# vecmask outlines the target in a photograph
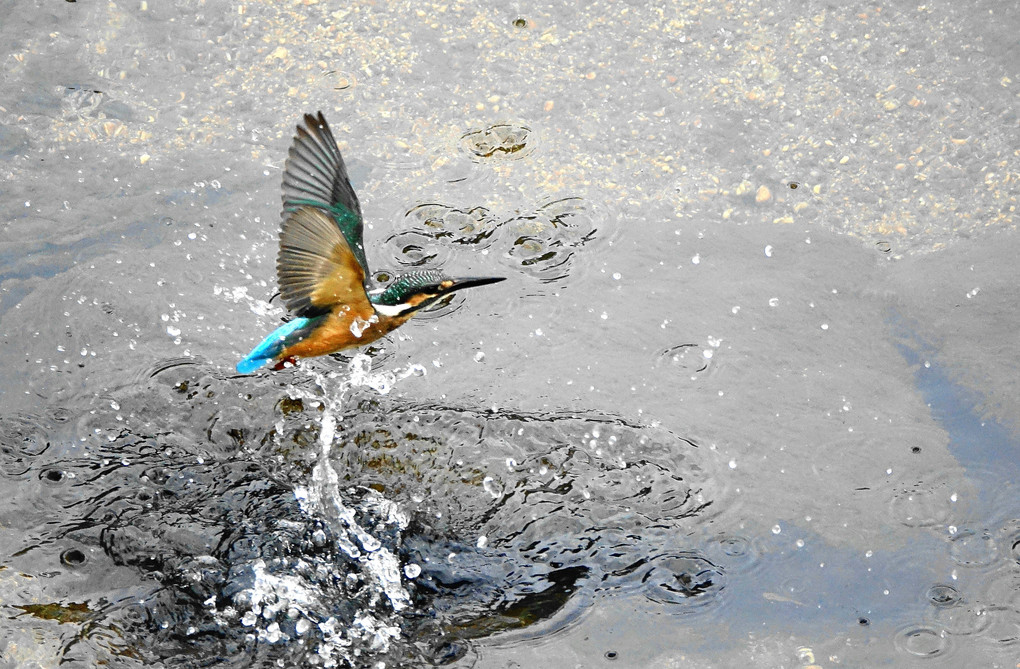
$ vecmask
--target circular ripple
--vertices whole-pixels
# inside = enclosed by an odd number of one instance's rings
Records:
[[[910,625],[897,632],[894,642],[898,650],[914,657],[925,658],[934,658],[946,654],[950,648],[949,639],[943,634],[936,630],[929,627],[918,625]]]
[[[528,126],[508,124],[498,124],[481,129],[471,131],[463,135],[460,140],[461,149],[475,160],[479,161],[502,160],[518,160],[529,154],[533,148],[529,142],[532,132]]]
[[[1007,535],[1005,544],[1009,546],[1009,556],[1016,564],[1020,565],[1020,531],[1015,531]]]
[[[890,503],[890,513],[897,522],[912,527],[927,527],[945,525],[953,514],[953,497],[957,492],[955,487],[947,478],[936,477],[932,479],[900,483],[894,491]]]
[[[595,238],[596,229],[595,224],[597,214],[584,199],[571,197],[551,201],[541,206],[532,213],[513,218],[504,224],[504,235],[512,241],[506,257],[522,270],[545,282],[555,281],[568,276],[571,262],[577,250]]]
[[[685,609],[700,608],[715,602],[725,586],[725,577],[722,570],[705,558],[695,553],[681,553],[661,556],[651,560],[648,567],[638,571],[644,594],[648,599],[657,603],[670,606],[680,606]]]
[[[442,266],[451,255],[450,249],[446,246],[437,242],[436,237],[428,232],[416,230],[407,230],[393,235],[386,239],[385,244],[391,248],[398,263],[406,267],[420,268]]]
[[[971,568],[988,566],[998,559],[998,550],[996,542],[990,531],[986,530],[961,529],[950,540],[950,554],[953,560],[959,565]]]
[[[588,488],[596,503],[607,503],[609,507],[617,509],[624,518],[638,513],[653,522],[660,522],[669,519],[679,519],[697,514],[701,507],[689,485],[680,477],[659,464],[648,462],[627,463],[626,469],[611,465],[590,479]]]
[[[739,573],[753,569],[759,562],[760,553],[750,540],[738,535],[720,534],[710,539],[704,547],[706,557],[728,573]]]
[[[332,71],[326,74],[331,76],[333,83],[333,90],[340,91],[346,91],[354,88],[358,84],[356,76],[352,72],[342,71]]]
[[[934,606],[940,608],[950,607],[959,604],[962,600],[962,595],[956,588],[951,585],[943,584],[937,584],[930,587],[926,593],[926,599]]]
[[[1010,646],[1020,642],[1020,610],[1010,607],[996,607],[989,607],[984,613],[989,621],[981,633],[982,638],[988,639],[999,645]]]
[[[1020,608],[1020,574],[1011,564],[1007,563],[995,573],[988,578],[982,589],[981,601],[986,602],[990,605]]]
[[[703,355],[703,351],[697,344],[687,343],[667,348],[657,354],[656,367],[668,369],[677,373],[692,377],[697,374],[706,370],[709,365],[708,359]]]
[[[37,417],[26,414],[0,418],[0,474],[12,478],[21,477],[31,469],[31,461],[49,448],[50,442],[47,430]]]
[[[417,205],[405,214],[413,228],[425,232],[437,240],[443,239],[459,244],[477,246],[484,248],[490,244],[490,238],[498,226],[498,222],[487,208],[480,206],[465,210],[436,203]]]
[[[0,442],[5,448],[9,448],[21,455],[28,457],[37,457],[46,451],[50,445],[49,437],[46,429],[42,423],[36,416],[26,414],[5,418],[0,418]]]
[[[991,618],[988,614],[988,607],[982,604],[962,602],[954,606],[949,606],[936,609],[932,618],[933,622],[951,634],[962,636],[981,634],[991,623]]]

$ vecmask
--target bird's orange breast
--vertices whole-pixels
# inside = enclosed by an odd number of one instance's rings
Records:
[[[358,308],[348,305],[339,305],[304,339],[284,349],[277,359],[320,356],[349,348],[366,345],[380,338],[408,320],[410,315],[394,318],[377,313],[367,302],[364,307]]]

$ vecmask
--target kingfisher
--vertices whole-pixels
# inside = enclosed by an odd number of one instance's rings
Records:
[[[415,270],[398,276],[388,285],[374,287],[363,247],[363,220],[359,201],[351,185],[343,158],[321,110],[317,115],[306,114],[293,139],[283,175],[283,209],[276,268],[282,301],[295,317],[272,332],[235,366],[238,372],[245,375],[271,363],[278,370],[300,358],[319,356],[371,343],[408,321],[414,314],[457,290],[500,282],[506,277],[453,278],[436,269]]]

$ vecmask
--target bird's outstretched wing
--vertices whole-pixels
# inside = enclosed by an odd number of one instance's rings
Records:
[[[277,261],[278,279],[282,298],[287,307],[299,317],[310,318],[328,313],[339,304],[349,305],[358,312],[370,307],[364,285],[365,272],[349,243],[330,215],[318,207],[300,206],[289,213],[283,223],[280,234],[280,249]]]
[[[291,213],[303,206],[317,207],[328,213],[347,241],[354,255],[367,276],[369,272],[363,244],[363,222],[359,201],[350,183],[345,164],[335,140],[321,111],[316,116],[305,114],[303,123],[299,125],[288,155],[283,178],[283,217],[285,221]]]

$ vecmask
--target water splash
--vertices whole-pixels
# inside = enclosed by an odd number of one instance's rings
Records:
[[[381,394],[387,394],[400,379],[425,373],[421,365],[410,365],[401,369],[372,372],[370,356],[359,354],[351,360],[345,373],[337,372],[322,373],[309,368],[314,386],[294,384],[287,388],[293,399],[307,406],[321,406],[318,437],[319,452],[306,486],[295,486],[294,495],[302,512],[325,525],[338,551],[359,566],[355,571],[345,570],[347,583],[361,582],[368,597],[350,619],[316,616],[314,612],[329,609],[316,603],[316,592],[308,590],[299,577],[269,573],[259,561],[250,566],[254,577],[245,597],[252,604],[241,622],[252,630],[259,642],[275,643],[291,641],[288,631],[302,636],[302,627],[284,630],[272,622],[267,626],[259,618],[272,619],[281,606],[285,612],[307,612],[304,634],[315,633],[318,639],[316,654],[322,666],[337,666],[338,661],[348,657],[354,641],[374,653],[385,653],[401,635],[401,612],[411,607],[411,598],[404,586],[404,572],[399,558],[389,547],[391,537],[400,535],[408,526],[409,518],[400,506],[373,490],[341,488],[341,481],[333,462],[332,450],[337,436],[338,418],[352,388],[366,386]],[[344,499],[357,496],[357,503],[349,505]]]
[[[372,325],[378,322],[378,316],[374,314],[368,319],[364,319],[360,317],[356,317],[352,322],[350,326],[350,330],[355,337],[361,338],[364,332]]]
[[[410,597],[402,584],[400,563],[396,555],[358,522],[356,511],[344,503],[338,476],[331,459],[331,451],[336,436],[337,416],[341,412],[345,396],[352,387],[366,386],[386,395],[398,380],[425,371],[418,365],[411,365],[400,371],[371,372],[371,357],[360,353],[352,359],[348,367],[348,374],[336,383],[337,373],[325,375],[312,371],[324,402],[319,437],[320,452],[308,487],[295,489],[295,494],[305,512],[324,519],[337,534],[337,543],[346,554],[364,565],[368,574],[380,588],[394,610],[399,612],[410,605]],[[387,524],[393,524],[399,532],[407,527],[408,519],[396,504],[376,494],[370,495],[366,503],[377,507]],[[363,629],[373,630],[379,645],[385,647],[391,626],[365,622]]]

